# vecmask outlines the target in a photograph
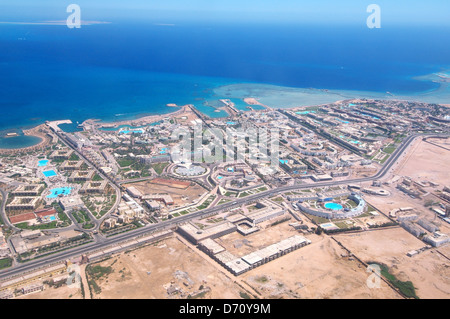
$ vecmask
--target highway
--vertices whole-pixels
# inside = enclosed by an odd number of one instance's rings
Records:
[[[308,184],[287,186],[269,190],[230,202],[221,205],[185,215],[156,224],[151,224],[144,227],[108,238],[102,238],[96,242],[87,244],[82,246],[31,261],[24,264],[20,264],[8,269],[0,271],[0,279],[6,278],[46,266],[50,265],[91,252],[106,248],[108,246],[115,245],[128,240],[150,233],[172,228],[185,223],[193,219],[216,214],[220,212],[238,207],[245,203],[251,202],[265,197],[272,196],[288,191],[317,187],[331,186],[364,182],[380,179],[388,174],[392,167],[397,161],[415,138],[426,136],[444,136],[436,134],[415,134],[406,138],[402,143],[392,154],[375,176],[348,180],[320,182],[321,183]]]

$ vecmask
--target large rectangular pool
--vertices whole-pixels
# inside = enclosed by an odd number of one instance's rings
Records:
[[[40,160],[38,163],[38,167],[43,167],[47,165],[49,161],[50,160]]]
[[[57,176],[57,173],[53,170],[49,170],[47,171],[43,171],[44,176],[46,177],[50,177]]]

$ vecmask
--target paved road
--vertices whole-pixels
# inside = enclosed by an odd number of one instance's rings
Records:
[[[6,207],[6,203],[8,198],[8,194],[5,190],[1,189],[0,188],[0,192],[2,196],[2,202],[0,212],[3,223],[7,226],[16,231],[18,231],[22,230],[16,227],[10,222],[8,217],[7,216],[5,208]]]
[[[229,202],[215,207],[209,208],[193,213],[181,216],[177,218],[156,224],[151,224],[141,228],[109,238],[100,237],[96,237],[97,242],[92,243],[66,251],[58,253],[19,265],[15,267],[0,271],[0,279],[16,275],[53,264],[93,251],[102,249],[112,245],[116,245],[124,241],[132,239],[150,232],[156,232],[171,228],[185,223],[193,219],[210,215],[213,215],[225,210],[229,210],[240,206],[245,203],[257,200],[266,197],[275,195],[283,192],[300,189],[348,184],[371,181],[382,178],[388,174],[392,167],[397,161],[415,138],[423,136],[431,136],[424,134],[417,134],[407,137],[385,163],[379,172],[375,175],[371,177],[339,181],[330,181],[312,184],[295,185],[278,188],[251,195],[233,202]],[[434,133],[432,136],[441,136]]]

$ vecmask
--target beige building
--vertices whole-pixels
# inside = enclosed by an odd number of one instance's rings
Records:
[[[104,193],[105,189],[107,185],[107,181],[87,181],[83,186],[80,191],[80,193],[94,194],[95,193]]]
[[[81,160],[75,161],[71,161],[67,160],[69,161],[65,161],[60,167],[61,170],[65,171],[69,171],[80,170],[84,162]]]
[[[28,197],[15,197],[11,203],[6,206],[7,210],[35,210],[39,205],[41,201],[41,198],[37,196],[32,196]]]
[[[116,219],[110,218],[109,218],[104,221],[104,227],[107,228],[111,228],[115,227],[116,223]]]
[[[49,158],[59,160],[68,160],[71,156],[73,154],[73,150],[55,150],[49,157]]]
[[[78,171],[74,171],[68,179],[69,182],[83,182],[91,180],[94,176],[95,175],[95,171],[94,170],[80,171],[76,170]]]
[[[41,191],[43,190],[44,186],[43,184],[31,184],[29,185],[20,185],[16,190],[11,193],[14,196],[23,196],[21,197],[30,196],[39,196]]]
[[[22,288],[22,293],[25,294],[29,294],[34,292],[43,291],[44,289],[44,285],[41,283],[35,283],[26,286]]]

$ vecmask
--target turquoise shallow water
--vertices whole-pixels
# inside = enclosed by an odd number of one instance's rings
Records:
[[[12,137],[6,137],[0,138],[0,148],[5,149],[16,149],[28,147],[35,145],[41,142],[41,141],[40,137],[20,135],[22,136]]]
[[[449,90],[431,91],[440,87],[427,74],[441,71],[450,65],[450,47],[448,43],[448,30],[420,28],[388,28],[374,31],[355,27],[285,26],[260,25],[243,27],[239,25],[181,25],[171,28],[148,24],[138,25],[120,22],[106,25],[87,26],[75,31],[64,27],[37,25],[0,25],[0,80],[0,131],[16,128],[32,127],[49,120],[71,119],[75,124],[91,118],[111,122],[137,118],[144,115],[163,114],[175,111],[166,104],[173,103],[179,105],[192,104],[203,113],[215,118],[227,116],[225,111],[215,112],[214,104],[220,99],[231,99],[239,110],[247,110],[247,105],[241,99],[247,97],[258,98],[261,103],[273,107],[289,107],[321,104],[354,97],[382,98],[391,97],[386,92],[415,95],[419,92],[426,92],[425,101],[449,100]],[[31,136],[8,139],[0,138],[0,148],[17,148],[34,145],[39,142]],[[67,130],[76,130],[76,125],[71,125]]]

